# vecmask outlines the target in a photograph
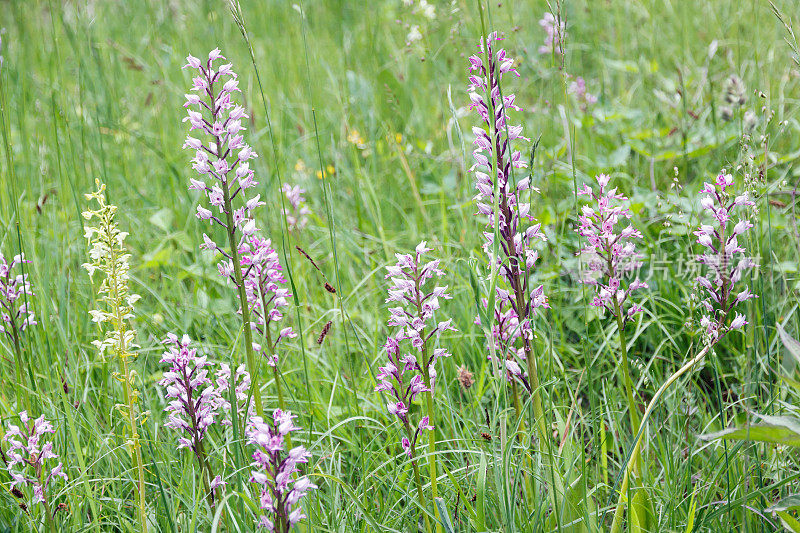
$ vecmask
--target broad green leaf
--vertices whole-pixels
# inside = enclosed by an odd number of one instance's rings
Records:
[[[800,419],[784,416],[777,416],[759,415],[764,422],[740,428],[733,428],[714,433],[701,436],[702,440],[713,440],[722,438],[729,440],[746,440],[779,444],[800,447]]]
[[[800,533],[800,522],[785,511],[778,511],[777,513],[780,518],[783,525],[786,530],[795,533]]]
[[[645,489],[640,489],[635,492],[632,500],[631,509],[631,525],[630,529],[631,533],[656,533],[657,527],[655,516],[651,499]]]
[[[786,497],[777,502],[765,510],[772,512],[795,510],[796,511],[800,510],[800,494],[794,494]]]
[[[163,208],[155,213],[147,220],[151,223],[165,232],[169,232],[171,226],[174,219],[174,215],[171,209]]]
[[[482,451],[481,455],[477,482],[476,515],[476,529],[479,531],[486,531],[485,509],[486,487],[487,461],[484,453]]]
[[[454,533],[453,527],[447,507],[442,498],[438,497],[434,499],[439,512],[440,519],[446,533]]]
[[[788,351],[793,357],[796,365],[800,364],[800,343],[790,335],[788,334],[780,323],[777,323],[777,329],[782,342]]]
[[[555,514],[550,515],[547,522],[548,530],[553,531],[561,531],[561,533],[588,533],[597,529],[595,524],[590,514],[585,512],[587,497],[584,489],[585,487],[579,475],[571,484],[565,487],[565,492],[560,511],[560,523],[557,523]],[[591,523],[587,525],[587,515]]]

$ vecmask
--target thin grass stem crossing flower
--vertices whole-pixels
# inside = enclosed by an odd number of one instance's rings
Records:
[[[566,25],[559,15],[558,19],[550,12],[545,12],[542,18],[538,22],[541,28],[545,31],[546,35],[544,40],[544,44],[539,47],[538,52],[541,54],[549,54],[564,55],[563,42],[566,36]]]
[[[529,380],[529,374],[522,365],[525,365],[526,356],[524,348],[518,344],[523,332],[516,311],[511,305],[507,290],[496,288],[497,296],[495,301],[494,316],[491,325],[491,341],[487,341],[487,357],[491,359],[492,347],[488,346],[488,342],[494,342],[494,352],[502,367],[500,371],[504,371],[508,383],[519,383],[529,395],[532,391]],[[475,319],[476,325],[482,325],[480,316]],[[483,305],[488,308],[488,300],[483,298]]]
[[[251,316],[250,326],[256,335],[253,345],[254,350],[265,358],[268,365],[274,367],[278,364],[277,345],[285,338],[293,338],[297,336],[291,327],[287,326],[281,328],[279,323],[284,319],[282,309],[288,305],[291,292],[284,286],[286,282],[277,252],[272,246],[271,240],[262,238],[258,235],[253,235],[246,238],[239,248],[242,266],[245,275],[244,280],[245,292]],[[273,331],[276,324],[279,329]]]
[[[244,276],[244,287],[251,318],[250,325],[255,335],[252,345],[254,351],[264,357],[267,363],[273,370],[276,391],[281,409],[286,408],[281,383],[281,376],[279,371],[277,349],[279,343],[284,339],[298,337],[290,326],[280,327],[284,316],[282,309],[288,305],[288,299],[292,296],[290,291],[285,287],[286,281],[277,253],[272,246],[271,240],[262,238],[257,234],[246,237],[239,248]]]
[[[301,429],[292,422],[296,417],[289,412],[276,409],[273,413],[271,420],[265,420],[259,416],[250,417],[246,430],[247,442],[257,448],[252,456],[253,460],[250,481],[260,486],[260,496],[259,501],[262,512],[258,519],[257,527],[271,532],[288,533],[298,522],[306,517],[301,506],[301,501],[309,491],[318,488],[307,476],[298,476],[299,464],[307,463],[312,455],[302,445],[288,449],[289,433]]]
[[[95,284],[98,271],[103,277],[96,289],[100,297],[100,308],[90,311],[91,319],[101,327],[102,337],[93,342],[102,357],[111,352],[120,363],[122,372],[115,374],[116,379],[122,383],[124,388],[125,404],[121,409],[127,419],[129,435],[126,442],[137,476],[135,480],[139,526],[141,531],[146,533],[148,528],[146,510],[144,468],[138,430],[139,419],[138,404],[139,393],[135,386],[134,374],[131,368],[134,344],[134,331],[130,323],[134,317],[133,307],[140,297],[129,290],[129,254],[124,242],[128,233],[119,230],[115,218],[117,207],[106,202],[105,185],[96,180],[97,191],[85,195],[87,200],[94,200],[98,207],[81,213],[87,221],[94,221],[95,226],[85,225],[85,236],[90,244],[89,261],[83,265]]]
[[[497,307],[509,307],[518,320],[519,336],[523,340],[524,358],[529,359],[533,334],[531,316],[539,308],[549,308],[542,284],[532,288],[530,275],[538,257],[538,252],[533,246],[534,242],[546,240],[540,226],[530,214],[532,204],[522,200],[523,194],[531,190],[530,176],[515,182],[513,170],[527,168],[520,151],[512,148],[511,141],[528,139],[522,135],[522,127],[509,124],[508,109],[521,110],[515,103],[514,94],[502,95],[500,84],[504,75],[510,72],[519,75],[513,67],[514,60],[508,57],[503,49],[495,50],[494,44],[502,39],[495,32],[479,45],[480,52],[486,55],[486,61],[479,55],[470,56],[470,99],[482,122],[482,127],[473,127],[475,149],[473,153],[475,162],[471,169],[476,179],[476,195],[477,215],[487,218],[484,248],[507,288],[497,290]]]
[[[475,175],[477,215],[487,219],[484,250],[489,256],[490,283],[498,288],[494,309],[488,309],[488,316],[493,318],[496,313],[514,315],[527,369],[526,390],[530,392],[539,441],[545,449],[545,455],[550,455],[551,435],[547,428],[533,343],[534,337],[532,319],[539,308],[548,308],[549,304],[542,285],[535,286],[532,280],[538,253],[533,244],[545,240],[545,235],[531,213],[531,191],[539,192],[531,183],[531,175],[516,180],[515,171],[528,166],[520,151],[513,147],[513,142],[530,141],[523,134],[523,127],[510,123],[509,110],[521,111],[514,94],[504,94],[501,85],[504,76],[509,73],[519,76],[513,59],[496,44],[503,39],[495,32],[479,40],[478,53],[469,57],[469,97],[481,124],[472,128],[475,138],[474,163],[470,170]],[[520,416],[520,404],[516,383],[524,374],[517,362],[503,354],[502,364],[492,366],[515,375],[512,385],[515,407]],[[552,492],[554,509],[558,494],[564,492],[556,475],[556,485]],[[498,342],[491,331],[485,331],[490,348]],[[499,339],[507,344],[510,339]]]

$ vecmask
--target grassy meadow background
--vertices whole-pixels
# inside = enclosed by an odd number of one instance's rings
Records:
[[[196,195],[186,189],[191,170],[185,150],[184,96],[191,82],[183,59],[219,47],[239,74],[243,103],[251,117],[245,135],[260,156],[254,163],[264,208],[259,223],[289,260],[300,308],[288,306],[285,320],[301,334],[284,345],[281,367],[290,408],[303,428],[295,437],[314,453],[306,470],[320,487],[306,499],[303,531],[418,531],[410,464],[399,445],[399,427],[373,389],[387,332],[384,267],[425,239],[440,258],[453,296],[440,311],[459,329],[440,340],[454,355],[442,363],[436,399],[441,498],[456,531],[538,531],[607,530],[631,434],[616,366],[616,328],[597,314],[577,279],[576,187],[604,171],[631,197],[635,224],[644,234],[646,309],[627,330],[636,389],[644,401],[699,347],[689,296],[695,291],[691,232],[698,223],[698,189],[724,168],[753,193],[759,211],[747,247],[761,262],[749,285],[761,297],[747,303],[749,326],[725,339],[703,366],[670,390],[646,432],[643,468],[659,531],[778,531],[784,526],[767,507],[797,490],[800,468],[796,448],[741,442],[703,441],[698,436],[752,419],[751,413],[788,414],[796,401],[780,378],[793,368],[775,329],[778,324],[800,337],[797,270],[800,241],[795,208],[800,152],[800,73],[791,35],[766,1],[717,0],[509,1],[483,3],[484,27],[501,32],[522,77],[505,77],[503,90],[516,93],[526,135],[538,139],[532,182],[542,191],[532,208],[548,237],[537,272],[552,306],[537,319],[537,349],[547,416],[560,451],[556,474],[582,494],[583,516],[554,523],[545,494],[549,473],[522,453],[531,432],[514,439],[516,423],[505,387],[490,375],[471,282],[484,258],[480,248],[483,223],[474,218],[471,129],[477,120],[467,108],[467,57],[475,52],[482,26],[478,2],[436,1],[434,20],[400,1],[241,1],[241,7],[263,89],[264,105],[249,50],[226,1],[14,1],[0,1],[3,148],[0,160],[0,250],[8,257],[25,250],[39,323],[24,338],[27,386],[36,410],[54,422],[56,448],[70,476],[56,500],[67,505],[57,516],[62,531],[136,531],[130,467],[114,360],[101,361],[91,343],[99,334],[88,313],[96,300],[84,268],[87,251],[81,214],[96,177],[106,184],[132,255],[132,290],[143,297],[136,307],[137,371],[145,419],[141,444],[147,467],[148,511],[153,531],[251,531],[253,515],[232,495],[230,522],[216,522],[205,507],[191,454],[175,450],[176,433],[164,427],[160,356],[165,333],[190,334],[216,361],[242,361],[241,323],[232,289],[219,277],[214,259],[197,248],[207,227],[195,218]],[[302,232],[283,232],[280,182],[305,187],[312,220]],[[28,515],[18,508],[0,471],[0,532],[43,529],[38,508]],[[12,350],[4,337],[0,342],[0,412],[4,426],[17,412]],[[549,10],[560,10],[568,26],[564,57],[537,52],[546,35],[537,21]],[[723,116],[725,81],[734,73],[744,80],[747,101],[727,121]],[[567,90],[570,76],[581,76],[599,102],[584,109]],[[799,11],[792,0],[774,0],[786,23],[797,28]],[[464,391],[456,379],[461,365],[474,372],[476,384]],[[532,471],[533,494],[520,493],[520,469]],[[263,403],[276,408],[274,388],[267,379]],[[423,39],[406,45],[407,34],[417,24]],[[302,247],[320,266],[320,275],[294,246]],[[316,340],[328,320],[333,327],[320,346]],[[238,468],[226,459],[228,477]]]

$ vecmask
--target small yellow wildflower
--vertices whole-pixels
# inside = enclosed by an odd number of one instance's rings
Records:
[[[356,129],[349,131],[347,138],[348,142],[354,145],[363,151],[367,147],[364,139]]]
[[[318,179],[323,179],[323,177],[334,175],[336,171],[333,165],[329,164],[325,167],[324,173],[323,175],[323,171],[319,170],[315,173]]]

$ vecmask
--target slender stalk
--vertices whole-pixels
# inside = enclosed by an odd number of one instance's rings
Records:
[[[258,416],[263,416],[263,409],[259,384],[255,355],[253,351],[249,307],[245,291],[236,235],[236,228],[233,218],[232,198],[227,180],[220,180],[224,198],[224,210],[226,215],[227,233],[230,249],[231,259],[234,269],[234,281],[237,286],[242,318],[246,353],[246,363],[251,380],[251,386],[254,393],[255,408]],[[233,423],[238,423],[237,409],[232,409]],[[230,386],[235,399],[235,380],[231,379]],[[220,139],[216,136],[216,146],[221,147]],[[223,158],[221,154],[217,154],[219,159]],[[213,114],[215,121],[217,112]],[[216,111],[216,101],[213,107]]]
[[[276,363],[273,369],[276,390],[279,406],[284,412],[286,409],[285,400],[283,395],[280,372]],[[269,319],[266,319],[264,325],[264,334],[266,345],[272,350],[274,349],[271,334],[269,329],[270,323]],[[268,307],[268,302],[265,297],[263,291],[261,291],[262,309],[265,314]],[[289,447],[291,447],[291,435],[286,435],[289,443]]]
[[[542,456],[543,466],[551,471],[553,482],[553,489],[550,493],[552,500],[553,512],[558,518],[559,508],[559,500],[564,494],[563,482],[560,476],[555,475],[553,463],[555,457],[552,451],[552,444],[546,421],[540,389],[540,383],[536,358],[529,339],[523,335],[523,346],[525,351],[531,394],[531,401],[534,412],[535,422],[539,440],[544,446],[544,452]],[[526,309],[523,306],[525,292],[519,280],[519,270],[515,268],[514,286],[518,310]]]
[[[433,396],[429,371],[429,363],[427,342],[423,342],[422,349],[420,353],[422,373],[423,380],[427,389],[425,396],[427,415],[433,428],[429,433],[429,473],[431,485],[432,503],[436,520],[436,529],[437,533],[442,533],[443,529],[438,509],[435,501],[438,496],[436,458],[436,425],[434,422],[434,411]],[[421,276],[417,274],[415,282],[416,304],[419,314],[422,314],[422,307],[420,281]]]
[[[540,443],[544,445],[544,452],[542,455],[543,466],[552,471],[555,457],[552,451],[552,443],[547,428],[546,420],[540,390],[540,384],[536,362],[532,353],[526,351],[526,362],[527,362],[532,401],[536,426]],[[557,515],[559,511],[559,498],[564,495],[564,489],[562,479],[553,472],[553,489],[550,493],[552,499],[553,511]]]
[[[416,453],[416,444],[413,439],[414,434],[407,420],[406,420],[404,424],[409,441],[411,443],[412,465],[419,500],[421,504],[425,501],[424,493]],[[431,533],[432,529],[429,517],[427,513],[423,513],[427,533]]]
[[[215,507],[214,500],[214,496],[210,486],[210,484],[213,479],[213,475],[208,462],[205,456],[204,447],[202,441],[198,442],[197,456],[201,469],[201,476],[206,494],[207,501],[211,509]]]
[[[108,242],[107,245],[112,254],[110,263],[112,267],[106,278],[112,286],[110,295],[113,307],[114,324],[118,340],[116,356],[121,360],[124,385],[125,400],[130,434],[130,451],[134,467],[137,473],[137,478],[135,484],[138,518],[141,532],[146,533],[148,529],[146,510],[144,475],[144,469],[137,427],[138,423],[135,410],[136,393],[133,387],[133,379],[129,365],[128,358],[130,354],[125,341],[126,333],[126,320],[121,304],[125,289],[120,287],[121,275],[117,268],[118,260],[116,253],[116,245],[112,242]],[[110,238],[114,233],[112,228],[107,228],[106,234]]]
[[[57,533],[57,528],[56,530],[54,518],[49,502],[45,497],[43,504],[44,503],[46,518],[47,527],[51,533]]]
[[[624,506],[624,499],[628,489],[629,481],[633,466],[638,460],[640,449],[641,439],[645,425],[657,403],[669,387],[673,383],[690,370],[698,363],[703,360],[713,345],[707,345],[693,358],[677,371],[668,378],[656,392],[651,400],[648,404],[641,422],[641,428],[635,438],[633,450],[627,462],[624,470],[623,479],[619,492],[619,497],[615,511],[610,533],[619,533],[621,530],[621,523]]]
[[[276,392],[279,406],[282,411],[286,411],[286,405],[281,382],[281,374],[278,368],[277,362],[273,368]],[[269,322],[265,322],[264,327],[264,334],[267,346],[273,349],[271,334],[269,328]],[[288,448],[292,449],[292,443],[291,434],[287,434],[285,437]],[[267,303],[262,293],[262,310],[267,310]]]
[[[16,221],[20,252],[22,254],[21,237],[19,231],[19,213],[16,194],[16,180],[14,172],[13,154],[9,139],[9,131],[10,127],[7,123],[8,110],[6,105],[4,76],[0,70],[0,130],[2,134],[5,151],[6,169],[10,195],[9,201],[13,206],[13,210]],[[14,311],[8,308],[8,314],[12,321],[12,330],[15,354],[15,366],[16,394],[19,403],[22,394],[22,403],[30,412],[30,401],[27,388],[22,383],[22,352],[14,318]]]
[[[615,308],[620,346],[620,351],[622,362],[622,367],[623,381],[627,398],[630,421],[633,435],[639,434],[640,425],[638,413],[632,390],[632,381],[630,376],[626,337],[624,332],[625,324],[623,319],[619,302],[615,299]],[[634,473],[637,478],[640,474],[640,467],[638,459],[634,465]]]
[[[520,419],[521,415],[521,406],[519,390],[516,380],[512,380],[511,384],[512,390],[512,395],[515,412],[517,419]],[[519,420],[521,425],[520,429],[524,429],[524,421]]]
[[[12,335],[14,345],[15,365],[16,393],[18,402],[25,406],[28,411],[30,411],[30,399],[26,388],[22,381],[22,353],[19,335],[14,319],[13,310],[8,309],[8,313],[11,318],[12,323],[10,328]]]
[[[436,458],[436,427],[435,423],[429,433],[429,469],[431,485],[432,503],[437,521],[436,528],[436,532],[442,532],[443,530],[439,513],[438,506],[434,503],[438,496]],[[427,413],[429,420],[433,420],[434,413],[432,392],[425,392],[427,408]],[[430,381],[428,377],[426,385],[430,388]],[[426,374],[427,377],[427,369]]]
[[[192,396],[191,374],[194,374],[196,369],[188,374],[185,366],[182,371],[183,377],[183,385],[187,393],[187,399],[183,402],[190,419],[190,429],[192,433],[195,455],[201,470],[201,478],[203,482],[207,500],[210,508],[214,509],[214,499],[211,491],[210,484],[213,478],[209,463],[206,459],[203,442],[198,436],[197,429],[199,425],[197,418],[197,413]],[[232,374],[231,379],[235,379]],[[237,407],[234,403],[233,408]]]
[[[140,443],[137,428],[137,424],[136,415],[134,410],[135,396],[131,381],[132,379],[126,355],[124,341],[124,331],[120,331],[120,354],[122,358],[123,368],[123,377],[125,384],[125,397],[128,413],[128,423],[131,434],[130,441],[131,441],[133,465],[137,472],[136,490],[138,509],[137,508],[141,532],[146,533],[148,529],[146,510],[144,475],[144,469]]]

